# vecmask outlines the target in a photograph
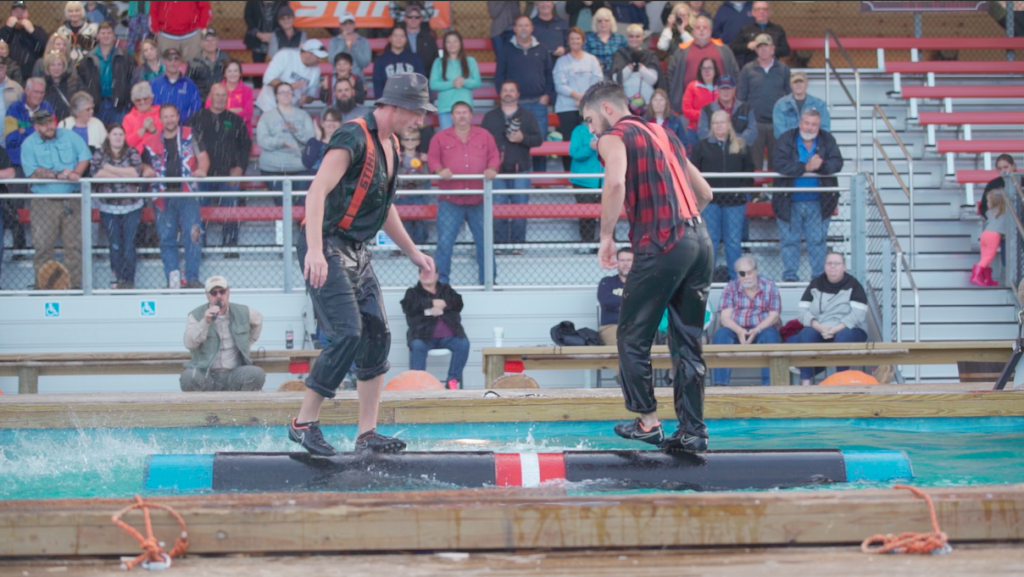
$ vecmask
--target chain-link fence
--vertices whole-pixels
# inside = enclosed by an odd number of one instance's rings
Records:
[[[883,201],[873,181],[866,177],[868,185],[865,196],[866,212],[865,257],[866,265],[865,286],[868,291],[873,311],[877,311],[875,321],[884,342],[900,342],[904,340],[919,340],[919,294],[909,263],[903,251],[887,214]],[[904,318],[905,305],[910,305],[914,319]],[[906,324],[912,322],[912,334],[907,334]]]
[[[111,179],[84,179],[82,194],[12,194],[7,198],[24,206],[13,211],[16,221],[0,233],[7,248],[0,257],[0,291],[86,289],[90,291],[198,288],[211,275],[226,275],[237,288],[302,290],[303,280],[295,248],[304,214],[305,189],[311,176],[299,177],[257,177],[197,179],[183,192],[102,192]],[[439,190],[437,177],[401,177],[414,183],[415,189],[403,190],[396,204],[413,242],[436,259],[442,280],[457,286],[568,286],[595,285],[610,272],[600,269],[597,258],[601,190],[568,187],[568,177],[588,176],[537,173],[483,182],[483,188]],[[715,282],[728,282],[726,237],[738,238],[741,254],[756,257],[762,274],[777,281],[784,280],[779,229],[767,200],[748,204],[747,218],[708,223],[710,230],[718,226],[722,240],[716,248]],[[416,268],[383,233],[367,243],[382,286],[403,287],[416,283]],[[836,216],[830,222],[827,243],[832,250],[849,253],[849,193],[843,189]],[[801,249],[797,279],[807,282],[816,267]],[[717,189],[759,195],[786,194],[807,189]],[[628,224],[622,219],[614,235],[620,247],[628,246]],[[83,195],[91,209],[82,216]],[[14,180],[22,185],[46,181]]]

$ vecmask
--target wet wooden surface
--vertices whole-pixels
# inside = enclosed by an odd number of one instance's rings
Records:
[[[475,490],[369,493],[230,494],[155,498],[157,502],[174,507],[187,522],[192,553],[357,552],[536,550],[637,547],[677,547],[857,544],[869,535],[931,530],[926,504],[905,490],[822,491],[615,494],[573,496],[556,487],[529,490]],[[110,515],[130,502],[124,499],[0,501],[0,557],[132,554],[139,549],[136,541],[110,521]],[[933,498],[941,527],[953,541],[1024,541],[1024,485],[926,489]],[[171,516],[157,512],[152,524],[157,537],[170,543],[180,530]],[[136,512],[125,519],[138,527],[142,515]]]
[[[952,554],[944,556],[865,555],[855,547],[794,547],[761,549],[739,548],[717,549],[677,549],[663,550],[641,549],[523,552],[453,553],[427,554],[281,556],[271,555],[191,556],[175,561],[169,575],[199,575],[213,577],[237,577],[340,576],[353,577],[493,576],[506,577],[526,575],[640,577],[698,576],[713,577],[793,577],[798,575],[935,577],[940,576],[979,577],[1018,576],[1024,574],[1024,547],[1018,544],[988,545],[956,545]],[[0,576],[49,577],[60,575],[71,577],[123,576],[116,559],[95,558],[78,560],[24,560],[0,563]]]
[[[972,384],[945,384],[818,387],[708,387],[705,410],[706,418],[850,418],[1024,416],[1024,393],[991,390],[991,384]],[[276,425],[286,423],[298,410],[303,392],[261,392],[253,393],[123,393],[60,395],[0,395],[0,428],[137,427]],[[628,419],[634,417],[624,409],[621,391],[616,388],[596,389],[557,389],[384,392],[380,413],[382,424],[469,422],[578,421]],[[343,391],[323,405],[322,420],[324,424],[354,424],[357,416],[357,393]],[[674,418],[671,388],[656,389],[662,418]]]

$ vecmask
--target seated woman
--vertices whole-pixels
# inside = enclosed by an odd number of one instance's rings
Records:
[[[801,299],[798,320],[805,326],[800,332],[788,339],[786,343],[821,343],[825,342],[846,343],[867,342],[867,303],[866,292],[858,280],[846,273],[845,257],[839,253],[829,252],[825,262],[825,272],[811,281]],[[812,385],[815,368],[800,368],[801,385]],[[837,371],[844,371],[850,367],[837,367]]]
[[[448,284],[439,281],[437,270],[420,270],[417,286],[408,289],[401,303],[408,324],[407,339],[410,350],[410,370],[425,370],[428,351],[436,349],[449,349],[452,353],[446,384],[447,389],[461,389],[464,368],[467,362],[470,350],[470,343],[461,323],[462,297]]]
[[[107,138],[107,130],[102,121],[94,116],[95,103],[93,98],[88,92],[80,91],[71,96],[70,103],[69,116],[65,118],[59,123],[59,127],[71,130],[80,136],[94,153],[102,147]]]

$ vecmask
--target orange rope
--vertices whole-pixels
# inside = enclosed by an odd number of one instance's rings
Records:
[[[925,500],[929,508],[933,532],[923,533],[907,532],[896,535],[888,534],[884,535],[878,534],[864,540],[861,547],[863,553],[900,553],[923,554],[943,554],[951,551],[946,533],[940,530],[934,505],[930,496],[917,488],[903,485],[893,485],[897,489],[906,489],[910,491],[916,496]]]
[[[172,558],[182,555],[186,552],[188,545],[187,527],[182,517],[170,507],[154,503],[144,502],[140,495],[136,495],[133,504],[119,511],[112,516],[112,521],[137,539],[140,543],[140,547],[144,552],[134,559],[123,563],[122,569],[130,569],[141,563],[145,569],[152,563],[162,564],[153,568],[165,569],[170,567]],[[153,536],[150,508],[165,510],[177,520],[182,530],[173,547],[169,553],[164,551],[161,543]],[[134,509],[141,509],[143,513],[146,532],[145,538],[135,529],[120,519],[124,514]]]

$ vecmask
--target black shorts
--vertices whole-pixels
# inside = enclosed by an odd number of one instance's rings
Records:
[[[321,330],[329,342],[322,351],[306,381],[307,387],[328,398],[332,398],[354,361],[357,380],[369,380],[386,373],[390,368],[388,360],[391,338],[379,283],[371,266],[369,253],[362,244],[327,235],[323,240],[328,272],[324,285],[318,289],[307,286]],[[297,248],[300,266],[304,266],[305,258],[308,250],[304,227],[298,235]]]

